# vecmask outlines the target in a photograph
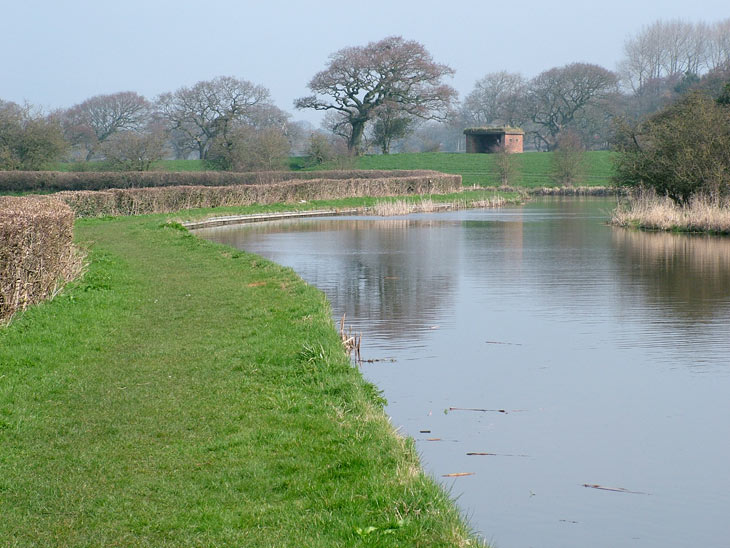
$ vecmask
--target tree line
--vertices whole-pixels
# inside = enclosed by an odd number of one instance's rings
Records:
[[[615,119],[622,118],[623,127],[636,124],[697,89],[718,98],[730,76],[730,19],[711,24],[659,20],[625,41],[623,57],[616,72],[588,62],[549,68],[531,79],[508,71],[490,73],[479,79],[461,103],[455,90],[443,81],[454,74],[452,67],[436,62],[422,44],[392,36],[363,46],[347,47],[332,54],[326,67],[307,83],[312,94],[295,100],[295,108],[325,111],[323,130],[315,130],[274,105],[268,89],[246,80],[224,76],[162,94],[152,101],[132,91],[94,96],[76,105],[45,115],[29,106],[0,101],[0,169],[41,169],[59,158],[71,156],[82,161],[103,160],[112,168],[144,170],[163,155],[179,158],[199,157],[211,168],[234,170],[276,169],[292,151],[323,163],[339,152],[353,155],[376,150],[458,150],[464,127],[491,125],[517,126],[525,130],[528,145],[538,150],[554,150],[561,141],[578,142],[583,148],[608,148],[615,132]]]

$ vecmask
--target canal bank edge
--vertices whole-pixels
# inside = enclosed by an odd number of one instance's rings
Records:
[[[346,359],[334,328],[326,299],[291,271],[253,255],[203,241],[167,223],[168,215],[77,221],[77,240],[90,246],[88,273],[53,301],[28,311],[0,333],[0,375],[13,390],[0,392],[5,428],[1,429],[5,509],[0,535],[22,545],[55,543],[102,544],[123,540],[129,544],[182,545],[191,543],[302,546],[352,545],[367,538],[379,545],[468,546],[478,545],[445,492],[421,470],[412,441],[398,437],[384,414],[378,393]]]

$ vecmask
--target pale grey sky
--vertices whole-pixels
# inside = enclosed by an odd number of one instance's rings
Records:
[[[446,63],[457,71],[451,83],[463,97],[484,74],[505,69],[531,77],[546,69],[576,61],[596,63],[613,70],[620,59],[625,38],[661,18],[711,22],[730,17],[729,0],[614,0],[602,3],[579,0],[464,1],[456,2],[421,0],[371,0],[367,2],[250,0],[123,0],[112,3],[106,0],[0,0],[0,99],[30,103],[48,108],[68,107],[96,94],[130,90],[152,99],[161,93],[223,74],[243,78],[268,87],[277,106],[294,114],[295,119],[319,120],[319,114],[293,110],[293,99],[307,94],[306,82],[327,64],[328,55],[345,46],[362,45],[394,34],[423,43],[437,62]]]

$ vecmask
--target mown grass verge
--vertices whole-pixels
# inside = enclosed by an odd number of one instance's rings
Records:
[[[0,538],[9,546],[463,546],[475,543],[445,492],[421,472],[412,442],[396,436],[382,410],[380,395],[345,358],[323,293],[305,284],[294,272],[253,255],[203,241],[167,222],[170,215],[77,220],[76,239],[90,250],[88,273],[54,300],[29,309],[0,333]],[[217,209],[183,213],[201,216],[222,213]]]

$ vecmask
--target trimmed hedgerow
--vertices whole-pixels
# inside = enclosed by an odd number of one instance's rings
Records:
[[[103,190],[117,188],[144,188],[178,186],[221,186],[272,183],[295,180],[328,179],[377,179],[395,176],[400,177],[423,176],[435,175],[436,172],[421,170],[411,171],[352,170],[354,171],[280,172],[218,172],[214,171],[202,172],[61,172],[39,171],[10,171],[0,172],[0,192],[53,192],[79,190]]]
[[[316,179],[305,181],[288,181],[277,183],[222,186],[185,186],[150,188],[116,189],[93,191],[60,192],[54,196],[68,204],[78,217],[132,215],[155,213],[165,213],[194,208],[233,206],[333,199],[366,196],[382,196],[416,194],[444,194],[458,191],[461,187],[461,176],[428,172],[428,175],[397,177],[391,171],[391,177],[381,178]]]
[[[76,276],[80,270],[81,260],[72,243],[74,215],[69,206],[54,199],[35,197],[0,197],[0,324],[8,323],[14,314],[32,304],[53,296],[62,285]]]

